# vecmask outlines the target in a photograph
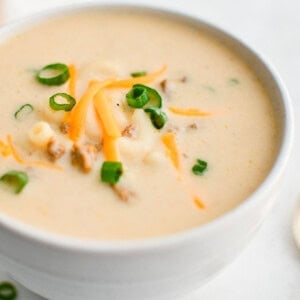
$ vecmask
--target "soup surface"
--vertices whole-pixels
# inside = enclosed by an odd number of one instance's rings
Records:
[[[193,26],[155,14],[97,10],[56,17],[33,27],[3,43],[0,47],[1,66],[0,71],[1,116],[0,121],[0,174],[4,175],[11,171],[23,172],[29,181],[22,189],[18,175],[3,176],[0,185],[0,212],[41,229],[85,239],[118,240],[163,236],[207,223],[238,205],[250,195],[264,179],[271,167],[277,154],[277,127],[272,103],[263,87],[251,69],[236,53],[208,34]],[[62,85],[46,85],[37,80],[36,71],[49,64],[58,62],[69,66],[70,78]],[[66,93],[76,98],[76,105],[68,112],[56,109],[69,99],[55,98],[56,105],[49,106],[49,97],[57,93]],[[141,93],[150,101],[141,108],[131,107],[137,104]],[[117,161],[121,164],[111,164],[103,171],[103,161]],[[44,71],[43,76],[54,77],[53,70]],[[133,90],[133,83],[143,84]],[[162,105],[160,109],[158,94],[162,97]],[[150,112],[143,109],[151,105]]]

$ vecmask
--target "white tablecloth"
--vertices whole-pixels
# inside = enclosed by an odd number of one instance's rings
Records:
[[[283,182],[281,196],[258,234],[250,244],[238,258],[216,278],[192,295],[188,296],[183,300],[295,300],[300,299],[300,255],[294,244],[291,233],[292,214],[296,203],[299,197],[299,180],[297,176],[298,167],[300,167],[299,149],[300,143],[298,135],[295,142],[294,151],[285,182]],[[300,58],[300,19],[299,15],[300,7],[300,2],[296,0],[253,0],[249,1],[237,0],[153,0],[119,1],[119,3],[145,3],[165,7],[169,7],[188,12],[228,29],[252,46],[262,52],[274,63],[284,80],[290,92],[294,104],[296,120],[296,135],[299,134],[300,125],[298,116],[300,115]],[[64,4],[84,2],[77,0],[6,0],[6,20],[12,20],[36,11]],[[33,300],[37,299],[27,291],[19,287],[20,291],[20,300]],[[0,273],[0,280],[5,279],[5,274]]]

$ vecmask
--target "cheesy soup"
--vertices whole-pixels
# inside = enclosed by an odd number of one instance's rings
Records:
[[[79,12],[53,18],[32,27],[3,43],[0,47],[1,66],[0,71],[1,116],[0,121],[0,212],[40,229],[84,239],[109,240],[135,239],[167,235],[207,223],[237,206],[257,188],[269,172],[277,153],[278,137],[274,108],[267,93],[249,65],[236,53],[214,37],[198,28],[180,21],[152,13],[117,10],[98,10]]]

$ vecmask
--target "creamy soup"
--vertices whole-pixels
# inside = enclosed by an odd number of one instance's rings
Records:
[[[278,138],[274,109],[266,91],[252,70],[238,55],[215,38],[193,26],[154,14],[108,10],[104,11],[88,11],[53,18],[29,29],[3,43],[0,48],[1,67],[0,72],[1,115],[0,122],[0,212],[18,220],[44,230],[85,239],[118,240],[163,236],[205,224],[239,205],[258,187],[268,173],[277,154]]]

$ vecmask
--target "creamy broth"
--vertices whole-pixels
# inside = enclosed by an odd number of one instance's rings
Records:
[[[4,183],[0,184],[0,211],[16,219],[45,230],[86,239],[122,240],[166,235],[204,224],[227,212],[241,203],[258,187],[270,170],[277,153],[277,127],[272,104],[264,88],[248,65],[234,52],[213,37],[189,25],[156,15],[113,11],[88,11],[52,19],[30,29],[1,45],[0,91],[1,97],[0,139],[6,143],[6,135],[10,134],[17,151],[27,160],[49,161],[46,151],[33,145],[28,137],[29,129],[40,120],[50,124],[58,140],[64,145],[66,153],[56,162],[63,170],[19,164],[12,156],[0,156],[0,175],[12,170],[25,171],[29,177],[29,182],[20,194],[14,194]],[[77,103],[85,91],[90,80],[103,80],[109,78],[129,78],[131,72],[140,71],[155,72],[166,64],[167,70],[147,85],[157,90],[163,98],[163,110],[167,115],[168,119],[163,129],[158,130],[153,127],[148,114],[141,110],[129,108],[125,96],[130,89],[106,88],[105,94],[121,132],[130,124],[134,127],[133,133],[117,139],[117,146],[124,171],[118,184],[118,192],[100,180],[99,171],[104,160],[102,149],[93,163],[91,172],[85,173],[70,163],[70,151],[73,142],[58,129],[64,117],[64,112],[52,112],[49,107],[49,97],[58,92],[68,92],[68,82],[61,86],[49,87],[36,82],[33,70],[54,62],[72,64],[77,67],[76,94]],[[82,145],[87,142],[102,145],[103,135],[92,105],[88,112],[85,130],[78,144]],[[160,137],[168,132],[176,137],[180,163],[180,172],[176,169]],[[191,108],[212,113],[204,117],[181,116],[171,112],[168,107]],[[14,112],[24,103],[30,103],[35,110],[20,120],[14,119]],[[208,162],[208,169],[200,176],[195,175],[191,170],[198,158]],[[195,202],[196,196],[206,207],[201,209]]]

